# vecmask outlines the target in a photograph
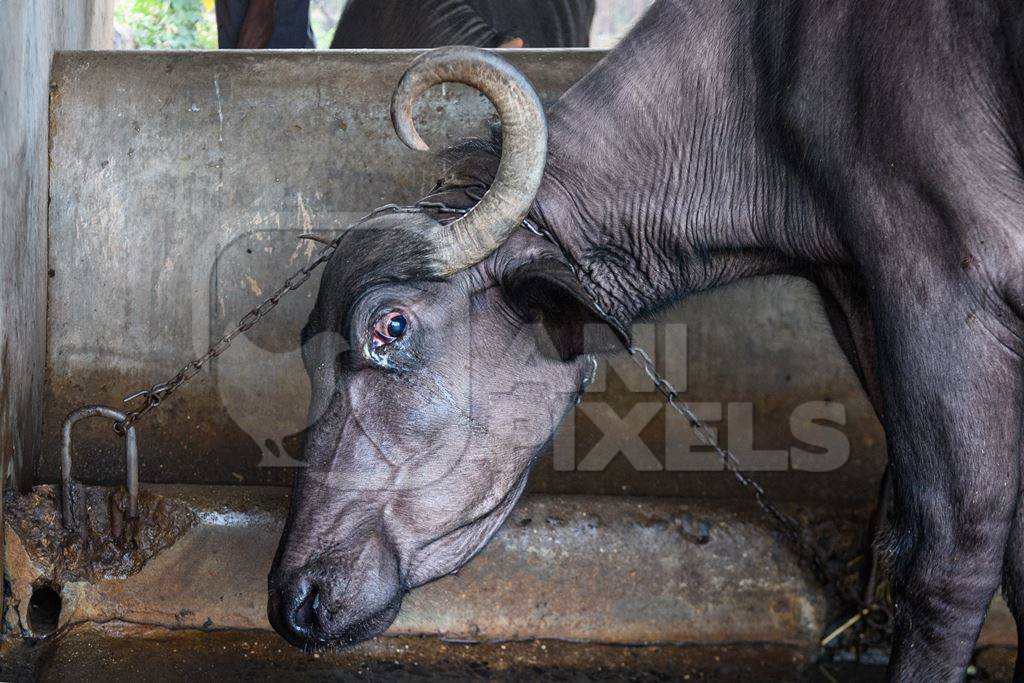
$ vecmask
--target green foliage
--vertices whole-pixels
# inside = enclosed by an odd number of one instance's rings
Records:
[[[136,47],[140,49],[160,49],[171,50],[194,49],[217,49],[217,32],[215,19],[205,0],[115,0],[115,22],[128,30]]]
[[[329,48],[336,26],[346,4],[347,0],[311,0],[310,7],[310,22],[315,38],[316,45],[320,50]]]

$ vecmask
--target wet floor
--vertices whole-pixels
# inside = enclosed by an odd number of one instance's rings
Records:
[[[1,674],[4,680],[195,681],[290,680],[392,680],[593,681],[631,680],[640,681],[821,681],[825,683],[882,680],[882,667],[803,664],[804,658],[794,648],[782,645],[761,645],[680,647],[667,645],[635,647],[540,641],[481,644],[451,643],[432,638],[381,638],[345,652],[302,653],[292,648],[272,633],[176,631],[125,625],[80,626],[46,640],[7,649]]]
[[[272,633],[257,631],[180,631],[123,624],[82,625],[45,640],[4,644],[0,680],[33,681],[93,680],[138,682],[214,680],[220,683],[257,680],[292,681],[373,681],[476,680],[503,681],[792,681],[802,683],[868,683],[885,680],[883,666],[851,663],[808,663],[798,650],[784,645],[689,646],[618,646],[551,641],[469,644],[419,637],[383,637],[344,652],[302,653],[290,647]],[[1009,681],[1012,671],[1012,654],[1006,649],[989,649],[978,654],[969,679],[981,681]]]

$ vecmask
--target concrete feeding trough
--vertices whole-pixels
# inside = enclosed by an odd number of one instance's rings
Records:
[[[59,480],[61,424],[82,403],[118,404],[120,398],[167,377],[214,342],[237,318],[311,256],[315,245],[295,238],[309,232],[329,237],[378,204],[416,200],[438,175],[438,162],[406,151],[393,135],[387,109],[392,87],[414,53],[366,52],[297,54],[66,52],[55,57],[51,81],[46,363],[42,394],[43,447],[29,469],[51,485]],[[389,637],[429,636],[446,648],[465,642],[516,643],[523,658],[576,666],[526,648],[552,640],[597,648],[635,648],[630,658],[603,654],[621,670],[671,669],[692,660],[692,648],[775,647],[789,665],[812,658],[835,605],[709,452],[692,445],[686,425],[674,422],[638,369],[612,359],[536,468],[529,493],[491,545],[462,572],[410,593]],[[308,383],[299,358],[298,331],[316,296],[317,277],[139,425],[140,521],[117,523],[125,499],[107,488],[85,487],[86,536],[61,531],[55,489],[45,486],[7,497],[8,630],[30,636],[98,624],[233,633],[266,631],[266,576],[286,510],[288,484],[306,414]],[[728,445],[743,456],[769,491],[830,544],[836,559],[854,559],[884,463],[884,437],[852,372],[833,341],[813,290],[794,280],[734,286],[687,302],[636,334]],[[420,130],[433,147],[484,131],[491,113],[482,97],[463,87],[432,90],[421,104]],[[76,427],[75,475],[95,485],[123,481],[123,444],[100,419]],[[600,59],[603,52],[536,50],[511,56],[547,101],[555,98]],[[803,406],[822,402],[842,406],[832,425],[848,446],[830,454],[806,447],[793,425]],[[1002,606],[991,617],[981,643],[1016,645],[1014,627]],[[603,439],[615,430],[632,432],[609,456]],[[274,656],[265,634],[253,637],[269,661]],[[129,627],[117,637],[153,638]],[[367,657],[393,655],[372,644]]]
[[[391,632],[398,635],[433,635],[456,641],[583,640],[623,645],[698,642],[770,642],[805,649],[824,627],[825,593],[802,571],[792,553],[779,548],[755,509],[724,511],[712,505],[628,497],[535,495],[527,496],[489,547],[462,571],[410,593]],[[43,486],[9,509],[8,537],[15,605],[12,628],[33,631],[29,607],[32,586],[57,586],[64,602],[59,625],[116,620],[172,628],[266,630],[266,578],[287,510],[287,491],[274,487],[148,486],[141,500],[143,514],[132,544],[122,542],[105,521],[107,490],[90,489],[91,531],[83,549],[77,536],[62,540],[53,490]]]

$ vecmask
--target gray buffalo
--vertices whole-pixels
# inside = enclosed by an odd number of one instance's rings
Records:
[[[450,45],[471,45],[481,47],[586,47],[589,43],[589,34],[595,8],[595,0],[414,0],[349,0],[340,19],[330,48],[429,48]]]
[[[1001,583],[1018,625],[1024,614],[1024,507],[1020,507],[1024,365],[1024,7],[1019,1],[660,0],[616,49],[545,112],[526,80],[493,53],[473,48],[441,48],[414,61],[392,100],[396,129],[407,145],[424,148],[410,121],[414,102],[427,87],[449,80],[473,85],[492,99],[502,124],[493,138],[466,143],[449,152],[447,173],[426,199],[471,212],[383,212],[347,233],[324,273],[318,301],[302,336],[313,392],[304,468],[297,474],[289,519],[270,578],[269,616],[279,633],[303,648],[350,644],[380,633],[394,619],[406,591],[460,568],[488,541],[520,496],[534,459],[576,397],[594,355],[620,347],[632,324],[689,295],[753,275],[798,274],[818,284],[837,337],[858,372],[886,430],[895,501],[884,542],[897,603],[890,675],[903,681],[961,679],[991,598]],[[521,228],[526,217],[551,239]]]

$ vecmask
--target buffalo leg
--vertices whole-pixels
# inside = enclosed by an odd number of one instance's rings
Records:
[[[999,584],[1004,553],[1018,498],[1020,442],[1021,370],[1018,357],[992,337],[988,327],[962,308],[953,292],[934,291],[935,300],[948,307],[939,313],[908,299],[906,287],[885,303],[886,309],[878,313],[880,334],[878,358],[895,501],[885,544],[890,563],[896,606],[890,678],[902,681],[963,680],[989,603]]]
[[[1018,651],[1014,677],[1014,681],[1024,681],[1024,507],[1018,502],[1006,549],[1003,572],[1003,594],[1017,625],[1018,641]]]

